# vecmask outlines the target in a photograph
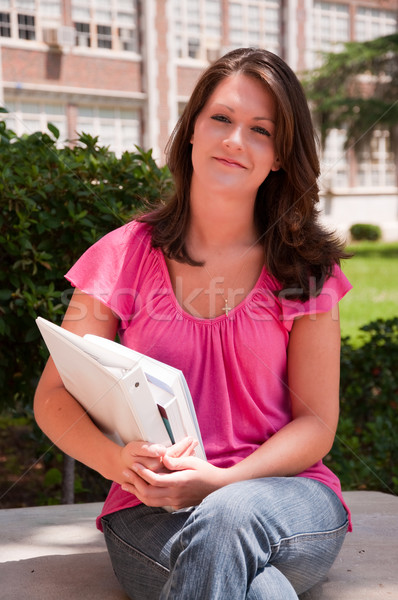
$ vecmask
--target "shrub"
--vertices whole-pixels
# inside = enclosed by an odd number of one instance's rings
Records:
[[[350,229],[350,233],[353,240],[358,241],[362,240],[375,241],[379,240],[381,237],[381,230],[379,226],[371,224],[353,224]]]
[[[170,191],[172,183],[168,168],[158,168],[149,151],[125,152],[120,159],[106,148],[98,146],[98,139],[82,133],[75,148],[57,148],[58,130],[49,124],[51,134],[37,133],[19,138],[0,120],[0,263],[0,386],[1,390],[0,407],[11,406],[20,400],[30,402],[47,353],[40,341],[34,319],[39,315],[58,322],[65,309],[63,295],[70,286],[63,278],[64,273],[87,248],[104,234],[131,219],[134,213],[142,206],[144,198],[151,200]]]
[[[354,349],[349,342],[349,337],[343,340],[341,358],[341,414],[336,439],[327,463],[339,476],[342,482],[343,489],[367,489],[398,493],[398,447],[397,443],[398,419],[398,317],[390,320],[378,320],[361,327],[363,345]]]

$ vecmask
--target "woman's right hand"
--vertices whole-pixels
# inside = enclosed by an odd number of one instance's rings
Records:
[[[167,455],[175,458],[193,456],[198,442],[190,437],[186,437],[168,448],[160,444],[149,443],[144,441],[132,441],[120,449],[120,454],[122,466],[122,479],[121,484],[129,480],[130,473],[136,463],[143,465],[154,473],[159,473],[167,471],[162,462],[163,456]]]

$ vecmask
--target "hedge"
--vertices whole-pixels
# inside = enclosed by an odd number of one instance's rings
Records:
[[[381,239],[382,233],[381,229],[378,225],[357,223],[351,226],[350,231],[351,236],[353,241],[359,241],[363,240],[374,241]]]
[[[340,477],[344,489],[364,489],[377,490],[398,494],[398,446],[397,442],[398,420],[398,317],[387,320],[380,319],[361,327],[361,346],[353,348],[348,337],[343,339],[341,353],[341,380],[340,385],[341,413],[335,442],[326,462]]]
[[[125,152],[119,159],[106,148],[99,146],[97,138],[82,134],[74,148],[57,148],[58,131],[52,124],[48,125],[50,133],[37,133],[19,138],[0,121],[0,259],[1,263],[0,282],[0,409],[13,406],[20,401],[29,403],[46,355],[44,348],[39,342],[39,335],[34,320],[38,314],[57,323],[65,310],[65,292],[70,287],[63,277],[66,271],[85,250],[104,234],[131,219],[134,213],[143,206],[144,199],[149,201],[169,193],[173,185],[168,168],[158,168],[150,153],[137,148],[135,152]]]

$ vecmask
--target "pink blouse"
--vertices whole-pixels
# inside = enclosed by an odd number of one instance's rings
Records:
[[[198,318],[184,311],[175,296],[162,250],[151,248],[150,226],[133,221],[109,233],[88,249],[66,275],[71,284],[98,299],[114,311],[120,320],[118,333],[123,344],[183,371],[190,388],[208,460],[218,467],[229,467],[246,457],[291,420],[290,396],[287,381],[287,347],[294,318],[300,315],[328,312],[352,287],[337,265],[318,296],[305,302],[287,300],[273,292],[281,290],[281,286],[264,267],[256,284],[247,297],[230,312],[212,319]],[[138,504],[139,500],[113,483],[100,516]],[[343,502],[339,479],[320,461],[298,475],[319,480],[334,490]]]

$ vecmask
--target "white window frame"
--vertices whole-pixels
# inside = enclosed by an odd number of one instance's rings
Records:
[[[384,188],[394,188],[396,185],[396,167],[394,158],[394,154],[391,148],[390,133],[385,129],[378,129],[373,132],[371,140],[358,155],[357,186],[363,188],[373,188],[377,189]]]
[[[60,130],[60,136],[57,145],[60,147],[64,145],[67,138],[67,126],[66,105],[61,102],[52,101],[42,99],[34,100],[15,98],[11,96],[5,99],[5,107],[10,112],[2,114],[2,118],[6,121],[8,127],[14,131],[18,137],[24,134],[30,135],[38,131],[49,133],[48,127],[48,123],[51,123]],[[55,107],[57,109],[51,112],[51,107]]]
[[[388,35],[396,32],[398,27],[397,15],[392,11],[384,10],[368,7],[360,7],[362,6],[356,8],[355,23],[355,39],[358,41],[365,41],[379,37]]]
[[[88,48],[108,52],[127,52],[137,54],[139,51],[138,40],[137,0],[107,0],[103,2],[99,0],[71,0],[73,26],[76,30],[76,45],[82,48]],[[77,32],[77,25],[88,25],[89,32]],[[101,32],[99,29],[105,27],[110,28],[109,32]]]
[[[12,37],[12,29],[11,16],[10,12],[6,9],[0,9],[0,14],[5,17],[5,20],[1,19],[0,22],[0,40],[9,39]],[[7,29],[8,33],[9,31],[9,35],[3,35]]]
[[[177,59],[185,59],[205,62],[209,60],[213,53],[220,50],[222,42],[222,0],[189,0],[173,0],[172,13],[174,17],[173,28],[175,34],[176,44],[175,51]]]
[[[85,105],[81,104],[78,108],[77,125],[77,133],[88,133],[94,137],[98,136],[98,141],[100,145],[109,146],[109,149],[119,156],[125,151],[134,152],[134,145],[141,145],[141,117],[139,108],[128,108],[114,106],[110,107],[98,105]],[[130,126],[135,132],[132,139],[126,140],[126,132]],[[110,134],[101,133],[101,131],[111,131]]]
[[[328,132],[321,157],[321,179],[323,187],[336,189],[349,187],[349,162],[347,159],[347,151],[344,146],[346,141],[346,129],[333,129]]]
[[[281,52],[281,9],[279,0],[234,0],[229,3],[229,43],[233,46],[256,46],[265,48],[277,54]],[[239,8],[239,15],[237,14],[235,19],[233,13],[235,8]],[[257,19],[252,19],[253,11],[258,15]]]
[[[314,2],[313,17],[313,48],[315,55],[314,65],[318,66],[322,63],[321,54],[324,52],[338,52],[342,50],[345,42],[350,41],[350,17],[349,4],[341,4],[333,2],[317,1]],[[345,27],[346,35],[341,37],[341,21],[345,21]],[[328,22],[328,36],[324,35],[324,31],[323,24],[326,19]]]

